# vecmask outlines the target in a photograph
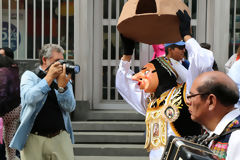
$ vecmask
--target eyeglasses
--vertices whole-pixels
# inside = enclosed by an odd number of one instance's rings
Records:
[[[206,93],[202,93],[192,94],[187,95],[187,99],[189,100],[193,97],[200,95],[206,95],[211,93],[207,92]]]
[[[185,49],[185,45],[181,46],[176,46],[176,48],[178,48],[180,50],[184,50]]]

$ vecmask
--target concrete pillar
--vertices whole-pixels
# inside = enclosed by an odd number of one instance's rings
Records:
[[[230,11],[230,1],[220,0],[208,0],[208,10],[209,14],[208,16],[209,18],[207,39],[208,40],[210,41],[212,45],[212,49],[214,53],[215,60],[216,60],[220,71],[224,71],[224,65],[228,59],[228,55],[229,35],[229,31]]]

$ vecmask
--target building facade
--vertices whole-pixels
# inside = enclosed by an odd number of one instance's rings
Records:
[[[25,65],[26,70],[30,61],[35,67],[38,57],[38,52],[42,45],[48,43],[55,43],[61,45],[65,50],[64,56],[66,60],[72,61],[81,66],[81,72],[75,76],[75,92],[76,100],[80,102],[80,106],[89,107],[92,109],[130,109],[129,105],[125,103],[115,88],[115,75],[122,53],[122,46],[116,26],[119,15],[124,4],[128,0],[1,0],[0,5],[0,43],[0,47],[9,47],[13,49],[15,53],[15,58]],[[204,42],[210,43],[220,70],[224,72],[224,65],[229,57],[233,54],[240,43],[240,0],[232,0],[228,1],[222,0],[184,0],[191,10],[192,17],[193,35],[199,43]],[[151,46],[141,43],[137,46],[132,63],[132,68],[137,72],[141,66],[148,62],[152,56],[153,50]]]

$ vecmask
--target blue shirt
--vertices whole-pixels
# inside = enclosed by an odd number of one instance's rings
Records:
[[[10,147],[15,149],[22,150],[27,140],[34,123],[35,119],[42,108],[47,98],[48,93],[51,89],[45,79],[41,79],[34,73],[30,71],[26,71],[22,76],[21,80],[20,89],[21,99],[21,103],[22,109],[20,115],[20,124],[10,144]],[[58,103],[61,109],[64,121],[66,131],[69,133],[72,141],[72,143],[74,143],[74,139],[72,129],[71,122],[69,114],[71,112],[75,109],[76,103],[73,92],[72,86],[70,82],[69,81],[67,85],[68,89],[63,93],[59,93],[59,92],[55,90],[56,95]]]

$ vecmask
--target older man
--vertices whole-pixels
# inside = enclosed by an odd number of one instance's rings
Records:
[[[207,72],[202,74],[194,80],[191,88],[190,93],[187,97],[187,103],[189,106],[189,111],[191,115],[191,119],[196,122],[197,122],[205,127],[213,138],[209,146],[212,151],[217,155],[216,159],[239,160],[240,158],[240,152],[239,148],[240,144],[240,130],[237,129],[240,127],[240,111],[234,107],[234,104],[238,102],[239,94],[238,89],[236,85],[230,77],[223,73],[216,71],[211,72]]]
[[[72,86],[70,79],[71,75],[66,76],[66,65],[57,61],[64,59],[63,55],[64,51],[61,46],[53,44],[45,44],[40,51],[40,66],[34,72],[30,71],[26,71],[22,76],[20,85],[22,110],[21,113],[21,123],[10,145],[10,147],[21,150],[21,160],[44,160],[48,159],[67,160],[74,160],[73,147],[70,137],[71,137],[73,143],[73,136],[69,114],[71,112],[75,109],[76,102],[75,101]]]

